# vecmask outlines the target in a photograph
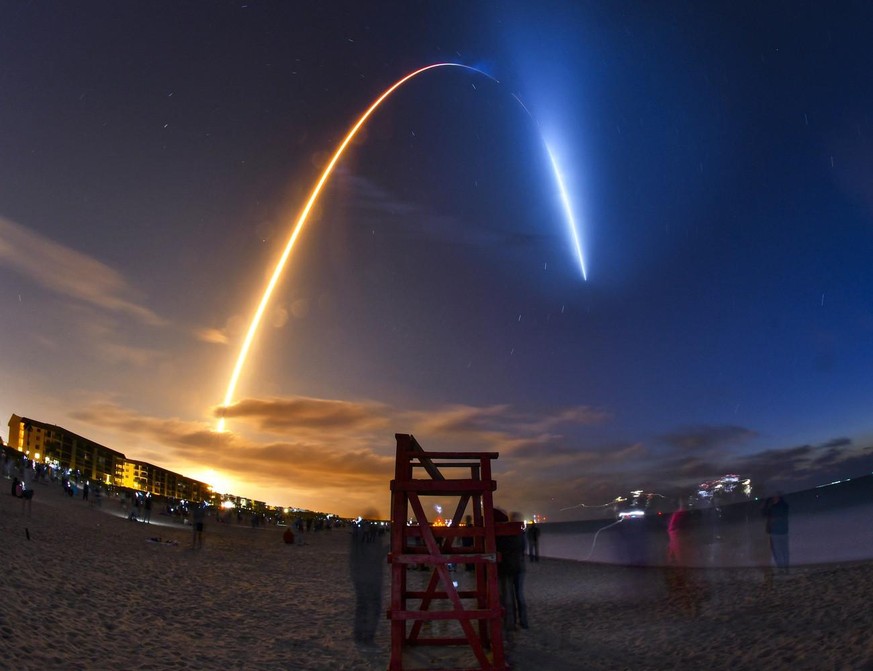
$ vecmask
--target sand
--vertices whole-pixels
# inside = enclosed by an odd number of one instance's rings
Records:
[[[306,546],[283,544],[281,528],[257,529],[207,522],[204,550],[191,550],[191,530],[155,514],[150,525],[125,520],[118,505],[106,500],[101,508],[64,496],[59,485],[38,483],[30,517],[24,517],[20,500],[9,495],[9,481],[0,479],[0,544],[4,570],[0,592],[0,669],[251,669],[354,670],[387,669],[390,643],[387,621],[381,622],[374,647],[361,650],[352,640],[354,594],[348,570],[349,531],[337,530],[308,534]],[[771,578],[758,568],[692,569],[679,577],[688,581],[686,590],[670,593],[663,568],[627,568],[545,558],[528,566],[526,589],[531,627],[507,635],[507,654],[514,670],[686,669],[873,669],[873,619],[868,604],[873,592],[873,562],[804,566]],[[408,663],[426,667],[440,651],[420,651]],[[152,536],[178,544],[146,542]],[[385,609],[390,586],[386,566]]]

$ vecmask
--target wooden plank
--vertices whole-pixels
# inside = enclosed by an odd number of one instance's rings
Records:
[[[421,451],[425,453],[429,459],[442,459],[479,461],[484,460],[495,460],[499,458],[499,452],[478,452],[456,451]]]
[[[466,554],[458,553],[447,555],[441,555],[435,556],[423,553],[427,550],[422,548],[423,552],[419,554],[406,553],[398,555],[392,555],[391,562],[394,563],[411,565],[416,564],[457,564],[461,563],[482,564],[496,564],[497,560],[496,553],[490,553]]]
[[[467,492],[474,494],[486,491],[496,491],[496,483],[492,481],[448,480],[440,480],[434,481],[417,479],[408,481],[391,480],[391,492],[409,492],[426,493],[432,496],[447,496],[456,495]]]
[[[420,463],[434,480],[441,480],[445,478],[433,463],[430,456],[426,454],[422,448],[411,434],[395,434],[399,450],[402,449],[406,452],[407,459],[418,459]]]

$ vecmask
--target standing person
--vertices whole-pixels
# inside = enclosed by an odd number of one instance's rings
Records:
[[[786,574],[789,569],[789,506],[783,497],[781,492],[777,492],[774,496],[769,497],[764,505],[762,513],[766,520],[765,529],[769,536],[772,558],[777,568]]]
[[[384,531],[373,522],[363,519],[358,523],[353,525],[349,561],[350,574],[354,586],[356,597],[355,617],[353,635],[356,644],[366,647],[374,646],[375,636],[382,613],[381,608],[383,577],[386,553],[384,538]]]
[[[519,513],[513,512],[508,520],[513,523],[511,532],[497,535],[497,549],[500,554],[500,560],[498,566],[498,576],[500,580],[501,601],[505,611],[504,616],[504,625],[507,630],[515,630],[517,625],[524,629],[528,628],[527,608],[524,594],[525,560],[525,538],[522,526],[522,517]],[[496,523],[506,519],[505,513],[495,510],[494,517]]]
[[[33,484],[34,478],[34,472],[31,461],[27,460],[22,471],[21,493],[22,501],[22,514],[30,518],[32,511],[32,501],[34,494]]]
[[[90,486],[89,481],[86,480],[86,481],[83,488],[83,501],[87,502],[89,498],[89,492]]]
[[[144,497],[144,501],[143,508],[144,506],[143,522],[150,524],[150,519],[152,507],[152,496],[150,492],[147,492]]]
[[[675,566],[686,567],[690,566],[694,560],[693,544],[691,534],[691,518],[684,499],[680,499],[677,509],[670,516],[668,524],[668,564]]]
[[[691,518],[684,499],[680,499],[677,509],[670,516],[667,529],[668,539],[666,575],[669,601],[679,608],[695,615],[699,607],[697,589],[692,578],[690,567],[694,561],[694,551]]]
[[[534,520],[526,529],[526,537],[528,548],[528,559],[532,562],[539,562],[539,551],[538,542],[541,531]]]
[[[195,505],[192,512],[192,526],[193,532],[192,549],[202,549],[203,545],[203,537],[205,514],[205,504],[201,502],[201,503]]]

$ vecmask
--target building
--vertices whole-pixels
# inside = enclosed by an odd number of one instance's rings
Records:
[[[9,434],[8,447],[26,455],[31,460],[65,470],[78,471],[82,478],[107,485],[127,488],[169,498],[200,501],[209,499],[212,489],[209,485],[143,461],[129,459],[122,453],[94,442],[61,427],[13,414],[9,421]]]
[[[181,500],[183,499],[197,501],[209,500],[212,490],[210,485],[143,461],[125,459],[123,477],[121,484],[127,488],[151,493],[154,495]]]
[[[108,485],[120,485],[123,477],[125,455],[119,452],[78,435],[61,427],[13,414],[9,421],[9,435],[8,446],[27,456],[31,460],[78,472],[86,479]]]

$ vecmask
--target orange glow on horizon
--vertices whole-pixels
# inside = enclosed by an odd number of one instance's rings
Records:
[[[240,491],[240,486],[244,483],[231,475],[211,469],[203,469],[193,473],[191,477],[210,486],[213,492],[224,494],[235,491]]]

